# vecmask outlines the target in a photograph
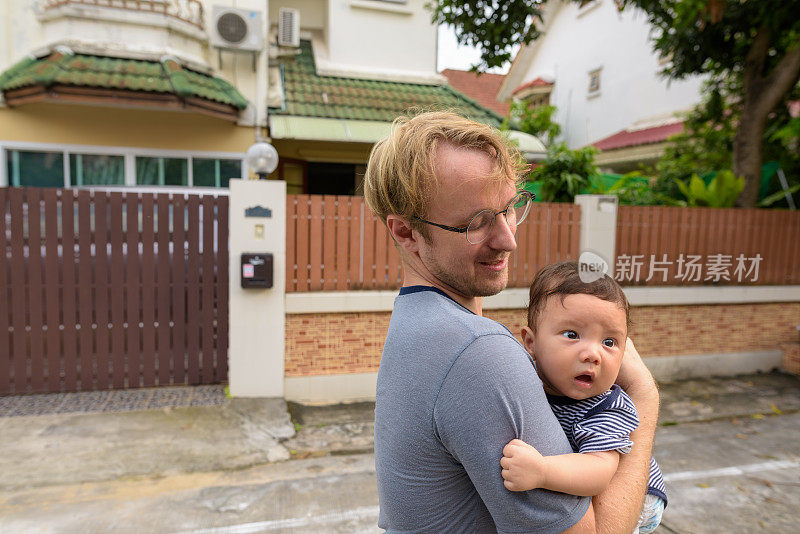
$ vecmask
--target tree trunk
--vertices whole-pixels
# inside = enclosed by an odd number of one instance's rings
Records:
[[[762,154],[763,150],[762,145],[766,116],[760,117],[754,115],[753,110],[746,107],[742,112],[742,116],[737,129],[733,144],[733,171],[736,176],[743,176],[745,180],[744,188],[736,200],[736,206],[741,207],[755,207],[758,201],[761,177]]]
[[[766,27],[760,28],[748,53],[743,66],[743,86],[744,92],[741,117],[734,140],[733,149],[733,174],[745,177],[745,185],[735,204],[740,207],[756,207],[760,188],[764,130],[769,114],[796,83],[800,74],[800,43],[789,49],[776,65],[768,76],[764,76],[763,70],[769,48],[770,34]]]

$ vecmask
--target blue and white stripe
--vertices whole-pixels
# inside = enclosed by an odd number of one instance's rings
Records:
[[[615,450],[624,454],[629,453],[633,444],[629,434],[639,426],[638,413],[630,397],[615,384],[608,392],[586,399],[578,400],[567,397],[547,395],[551,408],[568,438],[574,451],[579,453],[596,452]],[[648,493],[660,497],[667,503],[666,490],[662,473],[654,458],[651,457]]]

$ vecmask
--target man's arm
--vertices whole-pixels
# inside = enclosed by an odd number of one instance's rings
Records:
[[[523,441],[514,439],[503,450],[504,457],[500,460],[505,487],[512,491],[525,491],[537,488],[542,488],[578,496],[593,496],[601,493],[608,485],[617,468],[620,454],[616,451],[609,451],[543,456],[533,447]]]
[[[634,444],[630,453],[620,458],[619,465],[607,489],[592,499],[592,505],[581,520],[565,532],[570,534],[595,532],[606,534],[632,531],[636,524],[645,498],[649,476],[649,467],[658,415],[660,397],[655,381],[636,350],[631,340],[628,339],[622,366],[617,382],[626,392],[633,401],[639,414],[640,425],[630,436]]]
[[[466,470],[465,475],[477,491],[495,523],[498,532],[531,532],[560,531],[576,523],[584,515],[591,499],[540,489],[525,492],[512,492],[505,488],[499,463],[504,446],[516,437],[534,446],[545,455],[570,454],[571,448],[545,397],[539,377],[523,348],[511,336],[493,334],[479,337],[466,347],[449,372],[440,389],[434,413],[435,430],[444,448]]]

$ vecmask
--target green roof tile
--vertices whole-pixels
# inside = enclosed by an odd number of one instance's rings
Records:
[[[429,85],[317,75],[310,41],[301,41],[299,55],[283,64],[284,90],[285,101],[283,109],[271,109],[271,114],[282,115],[367,120],[390,122],[412,108],[456,110],[473,119],[497,127],[502,123],[502,117],[448,86]]]
[[[175,94],[183,98],[195,97],[230,105],[240,109],[247,108],[247,100],[230,84],[222,79],[186,69],[177,60],[167,57],[161,62],[126,59],[55,52],[41,59],[26,58],[0,75],[0,90],[5,91],[35,85],[51,86],[55,84]]]

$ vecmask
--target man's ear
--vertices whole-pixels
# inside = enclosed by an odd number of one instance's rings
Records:
[[[521,336],[523,340],[523,344],[525,348],[534,359],[535,361],[534,344],[534,335],[531,328],[527,326],[524,326],[521,331]]]
[[[410,223],[407,218],[393,214],[388,214],[386,220],[386,224],[387,228],[394,240],[400,248],[409,252],[417,252],[418,248],[417,238],[414,234]]]

